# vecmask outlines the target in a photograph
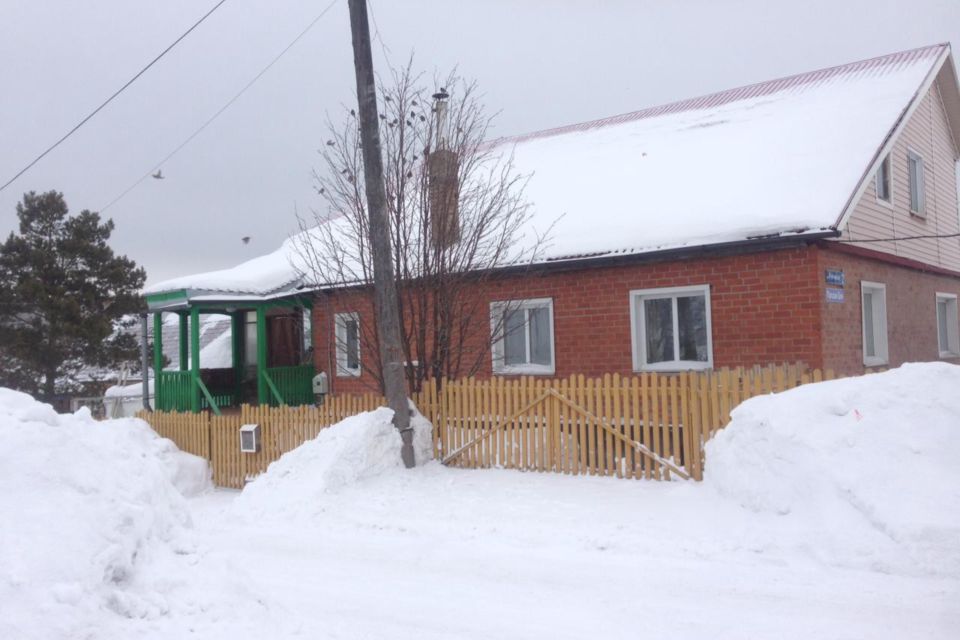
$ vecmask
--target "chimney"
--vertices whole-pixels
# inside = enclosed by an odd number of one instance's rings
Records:
[[[441,250],[451,246],[460,240],[460,232],[458,202],[459,189],[458,180],[459,163],[456,153],[449,148],[448,129],[448,102],[449,94],[442,88],[433,95],[437,123],[436,130],[436,149],[428,156],[429,186],[429,200],[432,241],[436,249]]]

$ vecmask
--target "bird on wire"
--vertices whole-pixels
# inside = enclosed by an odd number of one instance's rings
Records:
[[[151,175],[154,179],[161,180],[165,178],[162,174],[162,170],[159,170],[155,173],[151,174]]]

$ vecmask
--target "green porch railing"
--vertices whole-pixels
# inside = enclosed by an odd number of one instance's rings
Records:
[[[285,404],[293,406],[313,403],[312,380],[314,376],[314,367],[310,365],[303,365],[299,366],[275,367],[266,369],[266,372],[276,387]],[[271,395],[270,403],[275,406],[280,403]]]
[[[311,365],[276,367],[265,370],[280,396],[284,404],[294,406],[313,403],[312,380],[315,368]],[[196,391],[190,371],[164,371],[159,374],[155,390],[155,407],[161,411],[190,411],[193,395]],[[217,408],[234,406],[239,402],[233,393],[218,389],[210,389],[211,397]],[[200,393],[200,410],[211,409],[210,402],[206,394]],[[275,406],[282,403],[271,393],[270,404]]]
[[[188,371],[161,371],[157,377],[155,392],[155,404],[158,410],[165,411],[191,411],[191,401],[193,390],[192,374]]]
[[[191,371],[162,371],[159,377],[159,383],[155,391],[155,404],[158,411],[190,411],[194,385]],[[211,396],[217,408],[234,406],[237,402],[232,392],[220,390],[212,390]],[[212,408],[206,394],[200,393],[200,409],[203,410]]]
[[[216,406],[219,408],[231,407],[237,405],[234,395],[231,393],[217,393],[211,392],[211,396]],[[201,410],[210,408],[210,404],[205,396],[201,395],[200,404]]]

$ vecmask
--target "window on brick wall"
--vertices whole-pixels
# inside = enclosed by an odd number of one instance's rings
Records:
[[[494,373],[513,374],[553,374],[555,370],[553,318],[553,299],[542,299],[520,300],[495,302],[491,304],[491,330],[494,337],[492,344],[493,368]]]
[[[343,377],[356,377],[361,375],[360,354],[360,332],[359,315],[355,313],[340,313],[335,315],[335,328],[337,375]]]
[[[862,318],[863,363],[867,366],[876,366],[888,364],[888,351],[886,305],[886,288],[883,283],[861,281]]]
[[[635,290],[630,293],[633,334],[633,357],[635,370],[675,370],[706,369],[712,367],[712,350],[710,293],[708,284],[678,288]]]
[[[921,217],[925,216],[924,170],[924,162],[922,157],[914,151],[908,151],[908,174],[910,202],[910,210],[913,214]]]
[[[941,357],[955,357],[960,356],[960,338],[958,334],[960,330],[960,322],[958,322],[958,303],[957,296],[953,294],[936,293],[936,309],[939,353]]]
[[[883,160],[877,170],[876,175],[876,195],[877,199],[885,203],[890,204],[892,200],[890,160],[889,153]]]

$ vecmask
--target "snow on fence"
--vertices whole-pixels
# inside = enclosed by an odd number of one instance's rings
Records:
[[[832,372],[808,371],[803,364],[788,365],[672,374],[646,373],[624,377],[615,374],[593,379],[575,375],[565,379],[521,378],[465,379],[441,383],[430,381],[412,398],[421,412],[434,424],[434,455],[446,465],[470,468],[499,468],[663,480],[675,477],[703,479],[703,444],[728,423],[730,410],[747,398],[835,377]],[[181,449],[210,459],[216,485],[240,488],[282,454],[315,437],[320,430],[350,416],[385,404],[378,394],[329,396],[321,407],[242,407],[239,412],[222,415],[156,412],[139,414],[160,434],[173,440]],[[240,453],[238,428],[245,424],[260,424],[262,446],[256,453]]]

